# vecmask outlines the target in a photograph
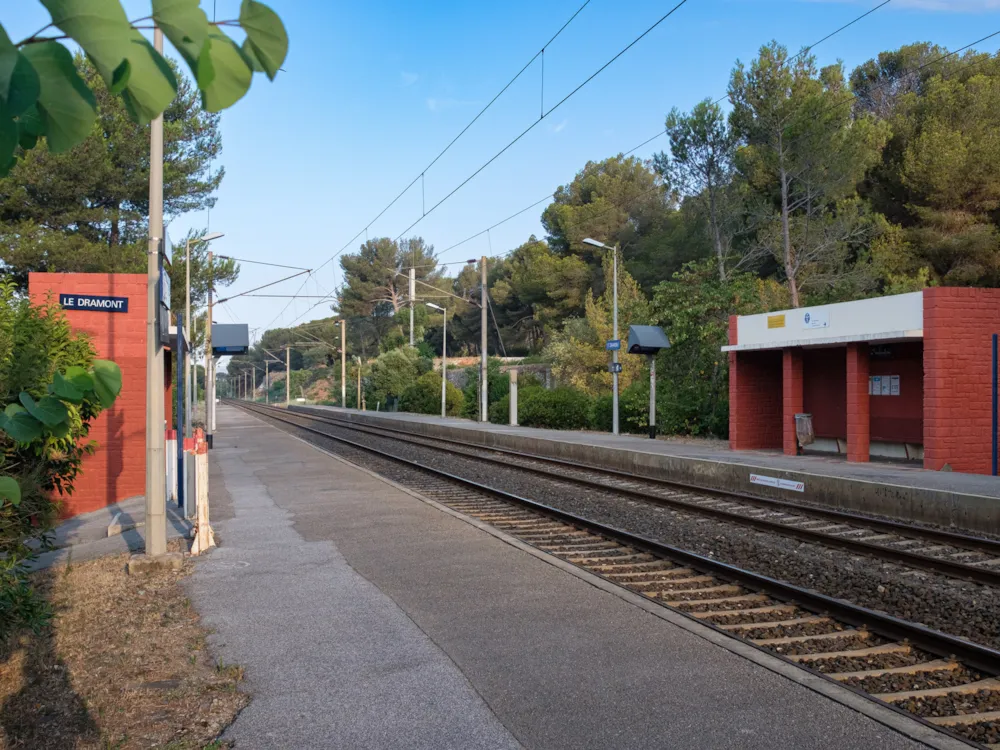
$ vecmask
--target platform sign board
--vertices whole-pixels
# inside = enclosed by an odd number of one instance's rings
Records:
[[[619,351],[621,347],[621,339],[612,339],[606,341],[606,351]]]
[[[609,364],[609,372],[614,373],[622,373],[622,363],[616,363],[618,362]]]
[[[802,329],[821,329],[830,327],[829,315],[829,311],[822,309],[815,309],[805,311],[802,316]]]
[[[247,324],[212,324],[212,350],[213,356],[235,355],[246,354],[249,348],[249,333]]]
[[[104,296],[98,295],[64,294],[60,293],[59,298],[60,305],[63,309],[72,310],[83,310],[112,313],[128,313],[129,297]]]
[[[764,475],[750,474],[750,483],[759,485],[789,490],[797,492],[804,492],[804,482],[781,479]]]

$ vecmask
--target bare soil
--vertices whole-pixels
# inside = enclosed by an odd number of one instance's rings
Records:
[[[155,748],[216,750],[227,746],[217,739],[250,699],[238,686],[244,675],[241,667],[217,663],[206,650],[206,631],[179,583],[192,569],[188,561],[182,570],[129,576],[124,569],[129,556],[122,554],[77,564],[63,565],[36,573],[34,583],[53,606],[54,617],[49,627],[36,635],[30,633],[0,648],[0,748],[64,749]]]

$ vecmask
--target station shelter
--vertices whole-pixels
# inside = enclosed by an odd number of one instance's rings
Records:
[[[778,449],[791,456],[799,452],[794,415],[810,413],[816,439],[809,449],[846,455],[847,461],[866,462],[873,456],[922,461],[925,469],[991,474],[993,453],[993,413],[994,369],[991,337],[1000,331],[1000,289],[936,287],[913,293],[730,318],[728,354],[730,369],[730,447],[735,450]]]
[[[92,422],[89,438],[97,442],[97,452],[84,458],[82,470],[75,480],[73,494],[63,497],[63,515],[67,517],[102,508],[119,501],[144,494],[146,468],[147,278],[144,274],[66,273],[30,273],[29,278],[29,294],[36,303],[50,299],[62,308],[71,327],[89,335],[98,358],[112,360],[120,367],[122,374],[122,389],[113,407],[104,411]],[[163,385],[165,393],[166,430],[171,427],[171,351],[164,351]]]

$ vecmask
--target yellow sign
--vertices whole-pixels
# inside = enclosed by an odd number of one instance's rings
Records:
[[[778,315],[769,315],[767,319],[767,325],[768,329],[784,328],[786,324],[785,316],[783,313]]]

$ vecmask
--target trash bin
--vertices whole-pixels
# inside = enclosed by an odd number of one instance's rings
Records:
[[[811,444],[815,441],[815,436],[813,427],[812,416],[810,413],[798,413],[794,415],[797,440],[800,447],[804,447]]]

